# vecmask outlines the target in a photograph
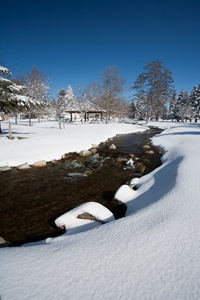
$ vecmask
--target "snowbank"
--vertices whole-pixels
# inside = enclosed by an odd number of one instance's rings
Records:
[[[142,299],[162,300],[169,299],[200,299],[200,213],[200,203],[199,199],[200,191],[199,181],[200,177],[199,159],[200,155],[200,128],[198,124],[176,124],[168,122],[156,123],[160,127],[166,128],[165,131],[153,138],[153,142],[164,149],[163,164],[151,173],[139,179],[137,184],[138,188],[127,202],[128,207],[127,216],[119,220],[98,227],[92,230],[73,235],[59,237],[47,240],[48,243],[26,245],[14,248],[0,249],[1,266],[0,279],[0,292],[2,300],[21,299]],[[92,142],[96,143],[97,136]],[[96,136],[91,133],[91,138]]]

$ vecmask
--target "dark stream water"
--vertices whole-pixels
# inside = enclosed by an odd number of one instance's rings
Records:
[[[117,189],[123,184],[135,177],[139,177],[153,170],[161,164],[160,158],[162,154],[160,149],[151,145],[149,138],[162,131],[156,128],[152,128],[144,133],[139,133],[117,136],[113,139],[101,144],[97,153],[90,157],[86,158],[82,158],[76,153],[66,154],[64,158],[57,162],[57,164],[48,163],[46,167],[40,168],[32,168],[28,170],[18,171],[16,167],[9,171],[0,173],[0,235],[6,240],[10,241],[12,245],[20,245],[24,243],[60,235],[63,231],[55,227],[54,222],[55,218],[75,207],[83,203],[90,201],[94,201],[100,203],[112,211],[116,218],[124,217],[126,210],[125,205],[113,200],[112,199]],[[153,150],[155,154],[147,154],[142,146],[147,144],[151,147],[147,150]],[[130,166],[128,162],[132,156],[135,166],[134,168]],[[118,150],[110,150],[109,146],[114,143]],[[141,165],[145,166],[145,170],[142,171],[136,166]]]

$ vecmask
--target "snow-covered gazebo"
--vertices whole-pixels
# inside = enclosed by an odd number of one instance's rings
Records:
[[[84,114],[84,117],[85,121],[89,121],[89,118],[90,114],[97,114],[99,115],[101,120],[104,113],[106,113],[106,111],[100,108],[96,105],[87,100],[79,102],[76,100],[72,102],[67,105],[65,112],[70,114],[71,122],[73,119],[73,114],[75,113],[80,114]]]
[[[92,114],[99,115],[101,120],[102,120],[103,113],[106,113],[106,111],[102,109],[95,104],[87,100],[79,101],[76,98],[71,87],[72,86],[69,86],[66,92],[65,101],[65,108],[64,112],[71,115],[70,116],[71,121],[73,121],[73,114],[79,114],[84,115],[84,117],[85,121],[89,121],[89,117],[91,113]]]
[[[83,112],[85,117],[85,121],[89,121],[89,115],[92,114],[96,114],[94,115],[99,114],[100,116],[101,121],[102,119],[103,113],[106,113],[106,111],[102,109],[93,103],[89,102],[91,101],[86,100],[81,102],[80,101],[81,112]]]

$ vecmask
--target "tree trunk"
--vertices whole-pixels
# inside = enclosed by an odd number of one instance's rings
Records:
[[[1,120],[0,123],[0,133],[2,133],[1,126]]]
[[[59,117],[59,129],[61,129],[61,117]]]
[[[9,139],[12,139],[11,124],[11,123],[9,123]]]
[[[29,113],[29,126],[31,126],[31,113]]]
[[[15,123],[17,126],[17,113],[15,113]]]

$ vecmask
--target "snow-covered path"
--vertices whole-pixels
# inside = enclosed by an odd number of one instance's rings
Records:
[[[200,299],[200,203],[199,199],[200,191],[199,181],[200,177],[199,158],[200,154],[200,124],[178,124],[161,122],[151,124],[168,129],[152,139],[154,143],[161,146],[166,151],[163,157],[163,164],[151,173],[139,179],[138,190],[133,192],[128,202],[128,212],[125,218],[100,226],[92,230],[71,236],[64,235],[53,239],[47,239],[46,243],[26,245],[14,248],[0,249],[1,264],[0,281],[0,294],[2,299],[89,299],[160,299]]]

